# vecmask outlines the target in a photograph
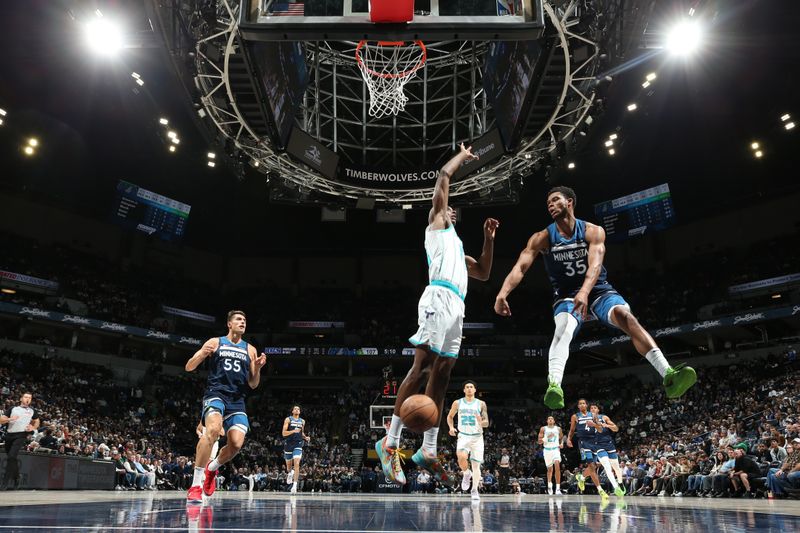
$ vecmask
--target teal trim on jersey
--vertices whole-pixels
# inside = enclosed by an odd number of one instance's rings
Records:
[[[555,447],[544,447],[544,450],[557,450],[561,449],[557,446]]]
[[[461,293],[457,286],[452,283],[448,281],[442,280],[431,280],[429,284],[432,286],[437,286],[446,288],[454,292],[460,299],[465,300],[465,295]]]
[[[457,358],[459,354],[455,353],[450,353],[441,351],[441,350],[431,346],[429,346],[429,347],[432,351],[438,355],[448,357]]]
[[[423,342],[412,337],[408,339],[410,343],[416,346],[419,346],[423,344]]]
[[[461,432],[457,433],[460,435],[467,436],[482,436],[482,434],[481,433],[475,434]]]
[[[480,461],[471,457],[470,456],[470,461],[473,461],[478,463],[481,464],[484,462],[482,461]]]
[[[432,229],[430,231],[440,232],[444,232],[452,230],[454,230],[454,224],[451,223],[449,227],[447,228],[438,230]]]
[[[430,266],[432,261],[431,260],[430,256],[429,256],[426,251],[426,255],[427,265]]]

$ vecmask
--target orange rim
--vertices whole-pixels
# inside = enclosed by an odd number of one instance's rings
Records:
[[[419,69],[425,64],[427,57],[427,50],[424,44],[421,40],[412,41],[422,50],[422,56],[419,61],[414,67],[399,73],[383,73],[375,71],[363,62],[360,52],[362,47],[369,42],[366,40],[361,40],[358,44],[355,53],[356,60],[359,66],[374,76],[389,79],[407,77]],[[399,47],[405,45],[405,41],[376,41],[377,46],[390,46]]]

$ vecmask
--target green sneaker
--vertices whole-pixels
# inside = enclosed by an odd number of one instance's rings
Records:
[[[450,477],[443,467],[437,456],[430,457],[422,451],[421,447],[412,457],[412,461],[419,466],[429,471],[434,477],[436,481],[452,489],[452,481]]]
[[[545,405],[550,409],[564,409],[564,396],[562,388],[557,383],[550,381],[543,400]]]
[[[584,492],[585,488],[585,477],[581,474],[580,473],[576,475],[577,481],[577,485],[580,492]]]
[[[671,399],[680,398],[689,388],[695,384],[697,380],[695,369],[685,366],[684,362],[668,369],[666,374],[663,379],[663,384],[665,388],[667,398]]]
[[[598,488],[598,492],[600,496],[603,501],[607,500],[609,497],[608,493],[605,490]]]
[[[626,491],[625,490],[622,486],[618,486],[615,490],[614,492],[617,497],[621,498],[625,496],[626,495]]]
[[[402,468],[401,459],[396,448],[386,446],[387,437],[385,437],[375,443],[375,449],[379,458],[385,478],[391,481],[394,481],[402,485],[406,485],[406,479]]]

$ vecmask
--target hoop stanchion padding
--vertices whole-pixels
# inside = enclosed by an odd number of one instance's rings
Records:
[[[369,0],[369,9],[370,21],[374,23],[402,23],[412,21],[414,14],[414,0]]]

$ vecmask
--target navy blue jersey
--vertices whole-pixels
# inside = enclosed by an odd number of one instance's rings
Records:
[[[235,344],[226,337],[219,337],[219,348],[213,353],[210,359],[210,366],[205,397],[218,396],[224,399],[239,400],[244,398],[249,389],[247,382],[250,370],[250,356],[248,352],[248,343],[243,340]]]
[[[589,243],[585,241],[586,222],[577,218],[574,233],[569,239],[560,235],[554,222],[547,227],[549,238],[549,250],[542,251],[545,267],[553,287],[555,300],[574,297],[583,285],[588,267],[588,255]],[[606,279],[607,273],[605,267],[601,267],[601,271],[594,288],[601,290],[612,290]]]
[[[299,448],[303,446],[304,440],[301,432],[297,433],[293,433],[289,436],[285,438],[285,450],[290,451],[296,448]],[[288,418],[289,422],[287,426],[287,431],[292,431],[296,429],[303,429],[304,423],[305,421],[301,418],[296,418],[289,416]]]
[[[602,445],[608,449],[615,449],[615,444],[612,430],[608,428],[592,428],[594,432],[594,442],[597,444]],[[604,415],[600,414],[597,416],[598,420],[603,421]]]
[[[591,440],[594,436],[594,429],[585,424],[593,419],[592,414],[589,412],[583,414],[579,411],[575,414],[577,422],[574,436],[583,441]]]

